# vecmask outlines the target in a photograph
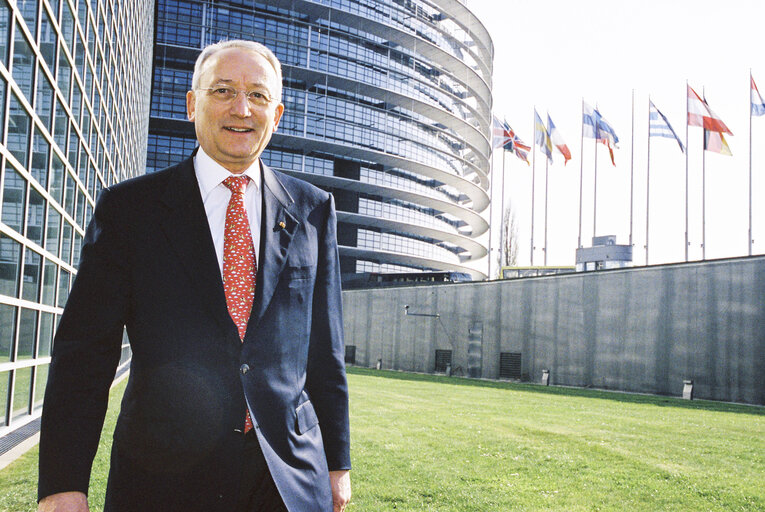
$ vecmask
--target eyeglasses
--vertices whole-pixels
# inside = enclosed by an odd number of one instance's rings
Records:
[[[243,93],[246,97],[249,103],[254,106],[266,106],[272,102],[273,100],[267,93],[256,90],[249,91],[239,90],[229,86],[221,85],[209,88],[202,88],[196,89],[207,91],[209,96],[214,100],[223,103],[229,103],[233,101],[238,97],[239,93]]]

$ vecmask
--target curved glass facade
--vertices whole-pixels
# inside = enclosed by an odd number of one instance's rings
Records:
[[[123,179],[144,173],[150,90],[153,1],[85,0],[0,0],[0,251],[0,436],[39,416],[47,376],[54,333],[78,265],[83,236],[101,189]],[[124,345],[123,360],[129,359],[129,347]]]
[[[491,105],[492,44],[487,31],[460,0],[275,0],[266,4],[250,1],[158,0],[153,85],[147,171],[157,170],[186,157],[195,145],[193,127],[186,119],[185,94],[190,87],[194,60],[204,45],[224,39],[252,39],[271,47],[283,64],[285,115],[263,157],[266,164],[331,191],[336,197],[341,264],[344,274],[373,271],[455,270],[469,273],[476,279],[484,278],[486,244],[488,225],[483,213],[488,205]]]

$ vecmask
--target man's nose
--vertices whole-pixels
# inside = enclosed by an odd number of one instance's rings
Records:
[[[236,96],[231,103],[231,113],[237,116],[242,117],[249,117],[251,114],[251,106],[247,98],[247,94],[239,90]]]

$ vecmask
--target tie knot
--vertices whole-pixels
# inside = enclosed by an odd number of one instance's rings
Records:
[[[232,193],[237,193],[244,194],[249,178],[248,176],[244,175],[242,176],[230,176],[223,181],[223,183]]]

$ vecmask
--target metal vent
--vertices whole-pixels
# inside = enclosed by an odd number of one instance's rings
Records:
[[[516,353],[502,352],[500,355],[500,365],[499,376],[500,378],[515,379],[521,379],[522,365],[521,367],[522,353]]]
[[[436,350],[435,359],[435,372],[446,372],[447,366],[451,366],[452,360],[452,350]]]
[[[345,363],[353,365],[355,364],[356,354],[356,345],[345,345]]]

